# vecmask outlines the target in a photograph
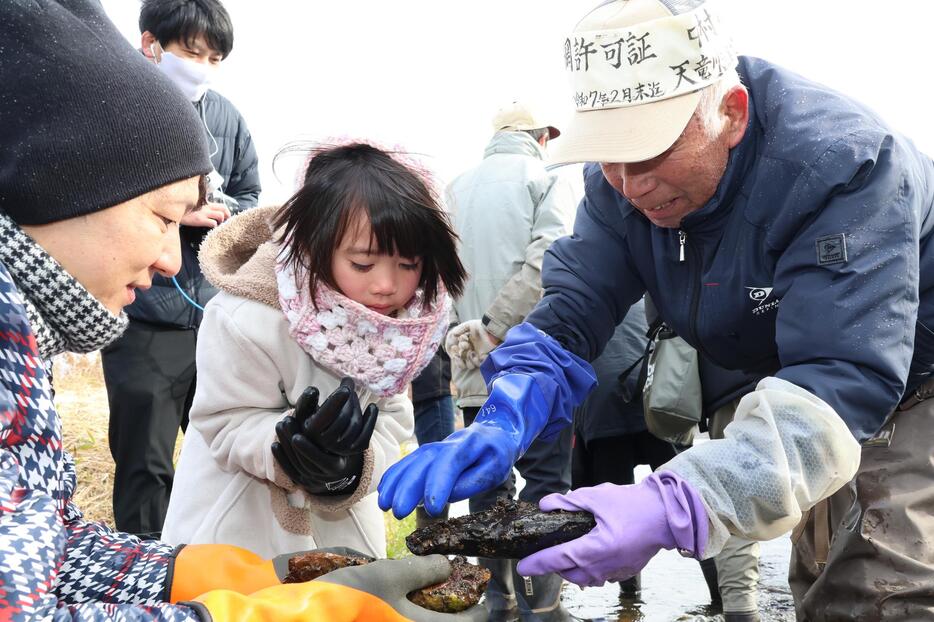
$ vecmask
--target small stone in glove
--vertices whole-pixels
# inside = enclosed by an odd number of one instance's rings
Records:
[[[319,390],[315,387],[308,387],[299,399],[292,413],[283,418],[276,426],[277,442],[272,443],[271,452],[287,476],[311,495],[346,495],[355,492],[362,474],[364,453],[369,446],[378,414],[377,406],[371,403],[362,412],[352,379],[345,377],[338,388],[319,406]]]

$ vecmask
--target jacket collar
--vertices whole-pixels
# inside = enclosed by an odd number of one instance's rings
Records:
[[[727,166],[712,198],[700,209],[683,218],[681,229],[694,233],[702,233],[716,229],[729,214],[746,177],[755,162],[759,137],[755,121],[756,117],[753,99],[749,97],[749,115],[744,136],[739,144],[730,151]]]
[[[501,131],[494,134],[486,148],[484,154],[484,158],[498,154],[506,154],[523,155],[543,160],[545,153],[541,146],[528,134],[522,131]]]

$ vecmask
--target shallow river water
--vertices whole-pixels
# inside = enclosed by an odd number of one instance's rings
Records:
[[[721,621],[720,611],[711,609],[709,594],[697,562],[683,558],[675,551],[664,551],[651,561],[642,574],[642,593],[638,601],[621,601],[618,596],[618,585],[608,584],[602,587],[581,589],[569,584],[564,589],[564,605],[574,614],[582,618],[605,618],[608,622]],[[790,622],[794,620],[794,611],[786,577],[791,544],[787,537],[761,544],[759,602],[763,620],[771,622]]]

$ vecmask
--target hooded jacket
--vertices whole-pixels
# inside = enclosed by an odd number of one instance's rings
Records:
[[[323,399],[340,386],[340,376],[318,365],[289,334],[289,323],[280,306],[274,265],[278,250],[269,223],[275,208],[267,207],[246,211],[212,232],[203,243],[200,259],[205,275],[221,292],[208,304],[197,347],[198,384],[179,461],[162,536],[165,542],[197,544],[223,543],[240,546],[265,557],[320,547],[345,546],[379,558],[386,555],[384,518],[376,500],[375,488],[383,472],[399,458],[400,444],[412,436],[415,427],[411,401],[403,394],[378,399],[366,389],[357,390],[361,405],[376,402],[379,414],[358,487],[352,494],[334,497],[310,496],[299,489],[282,473],[269,448],[276,439],[275,426],[291,409],[307,386],[317,386]]]
[[[934,369],[934,246],[930,245],[934,196],[934,165],[907,139],[890,129],[871,110],[828,88],[762,60],[743,57],[737,69],[750,94],[750,115],[744,138],[730,153],[725,173],[709,203],[684,218],[679,230],[655,227],[607,183],[597,165],[585,168],[586,194],[578,210],[573,236],[557,241],[544,260],[545,297],[527,320],[588,360],[596,357],[629,307],[647,291],[670,326],[715,365],[763,376],[773,375],[808,390],[832,406],[860,442],[874,435],[905,394],[922,383]]]
[[[470,276],[462,297],[454,302],[458,322],[484,318],[487,331],[502,340],[509,328],[520,323],[541,298],[541,268],[543,255],[554,240],[570,232],[575,202],[571,186],[556,174],[546,171],[541,146],[526,132],[503,132],[495,133],[487,146],[481,164],[457,177],[447,188],[447,204],[454,217],[455,228],[461,240],[460,257]],[[455,366],[451,369],[460,407],[482,406],[487,394],[486,386],[479,369],[463,370]]]

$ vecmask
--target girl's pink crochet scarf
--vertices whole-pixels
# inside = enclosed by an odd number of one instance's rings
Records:
[[[422,293],[420,289],[398,319],[382,315],[346,297],[323,284],[319,284],[315,295],[316,309],[307,287],[308,280],[303,271],[296,272],[290,267],[277,261],[276,270],[280,304],[290,324],[290,335],[316,362],[341,376],[348,376],[382,398],[404,392],[407,386],[432,359],[446,331],[452,303],[443,286],[434,304],[428,310],[422,309]]]

